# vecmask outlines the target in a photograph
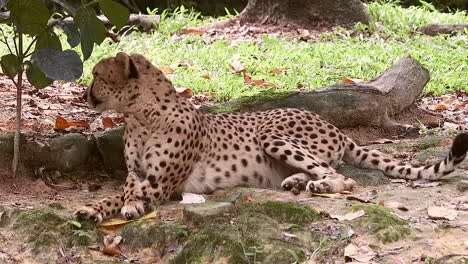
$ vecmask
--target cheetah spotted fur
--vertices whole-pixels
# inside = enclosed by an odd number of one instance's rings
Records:
[[[120,53],[115,57],[102,60],[93,69],[94,80],[83,95],[90,108],[100,112],[112,109],[125,115],[125,126],[124,139],[126,164],[129,172],[122,194],[112,196],[78,209],[75,213],[79,218],[92,218],[98,223],[120,212],[125,218],[136,218],[144,214],[146,205],[159,204],[175,193],[187,192],[198,193],[210,193],[217,189],[238,186],[248,186],[264,188],[282,188],[293,192],[302,191],[325,193],[345,191],[353,188],[356,182],[336,172],[334,168],[343,161],[361,168],[379,169],[389,176],[408,179],[437,179],[452,172],[466,157],[468,146],[468,133],[459,134],[455,139],[449,155],[440,163],[423,167],[408,165],[386,158],[380,152],[360,147],[335,127],[312,112],[296,109],[279,109],[261,112],[204,114],[195,109],[189,102],[178,96],[173,86],[160,70],[142,56]]]

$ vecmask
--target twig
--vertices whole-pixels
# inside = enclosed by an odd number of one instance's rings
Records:
[[[446,263],[445,261],[449,259],[449,258],[456,257],[464,257],[468,256],[468,254],[460,254],[452,253],[436,259],[434,261],[433,259],[433,264],[439,264]]]

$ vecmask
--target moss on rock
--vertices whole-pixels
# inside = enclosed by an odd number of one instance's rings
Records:
[[[19,234],[25,236],[27,242],[32,244],[33,252],[38,252],[54,246],[64,245],[69,246],[75,246],[77,245],[84,246],[92,244],[102,240],[102,234],[95,230],[95,224],[91,221],[85,221],[81,223],[79,228],[69,223],[69,221],[57,214],[49,208],[40,208],[21,212],[17,214],[13,220],[11,220],[13,229],[17,230]]]
[[[261,207],[267,215],[281,223],[289,223],[294,224],[301,225],[312,222],[320,218],[320,215],[313,209],[309,206],[295,203],[291,202],[271,201],[267,201],[260,204]]]
[[[391,214],[392,210],[386,207],[378,205],[355,205],[350,209],[353,211],[364,210],[367,216],[359,217],[352,221],[353,226],[357,229],[375,235],[378,241],[385,243],[394,242],[406,237],[412,232],[408,226],[407,222]]]

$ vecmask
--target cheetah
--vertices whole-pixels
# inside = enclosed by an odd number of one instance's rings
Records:
[[[422,166],[407,165],[385,157],[382,153],[359,146],[334,126],[312,112],[296,109],[277,109],[260,112],[236,113],[202,113],[177,94],[172,84],[159,69],[141,55],[120,53],[114,57],[102,60],[93,69],[93,80],[83,96],[90,108],[98,112],[113,110],[125,114],[124,140],[126,165],[129,171],[122,193],[86,205],[74,212],[78,218],[91,218],[98,223],[113,216],[119,212],[127,219],[137,218],[144,214],[146,206],[160,204],[174,194],[185,192],[208,194],[218,189],[240,186],[247,186],[263,188],[282,188],[288,191],[301,191],[329,193],[351,190],[356,182],[338,173],[334,169],[342,162],[361,167],[381,170],[388,176],[412,180],[419,179],[435,180],[450,173],[466,158],[468,146],[468,133],[462,133],[456,136],[448,156],[442,161],[434,165]]]

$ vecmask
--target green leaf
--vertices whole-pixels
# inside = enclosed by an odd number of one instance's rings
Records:
[[[61,29],[63,30],[67,37],[67,41],[72,48],[76,47],[79,43],[80,45],[80,35],[76,26],[74,23],[59,23],[57,26]]]
[[[61,80],[72,81],[78,78],[82,75],[83,71],[83,65],[81,60],[79,56],[76,52],[72,50],[68,50],[62,51],[57,48],[48,48],[44,49],[36,50],[32,56],[32,59],[34,62],[46,76],[54,80]]]
[[[46,27],[48,21],[50,17],[50,13],[46,5],[40,0],[15,0],[13,1],[9,1],[7,5],[7,9],[10,10],[10,18],[17,28],[19,32],[32,35],[36,35],[42,32]]]
[[[85,8],[80,11],[75,19],[80,26],[81,47],[83,55],[83,59],[86,60],[89,58],[92,53],[94,46],[95,42],[99,44],[102,42],[105,37],[105,29],[104,25],[96,16],[94,9]]]
[[[101,9],[104,14],[117,28],[121,28],[123,26],[127,24],[130,14],[129,10],[127,8],[120,4],[111,0],[99,0],[99,5]]]
[[[76,13],[76,8],[69,3],[65,0],[51,0],[51,1],[56,3],[60,5],[68,11],[74,16]]]
[[[76,228],[81,228],[82,225],[80,225],[82,224],[78,222],[73,220],[68,220],[70,221],[66,221],[73,226],[78,227]]]
[[[1,57],[1,61],[0,62],[2,70],[3,73],[11,78],[13,78],[18,74],[20,66],[20,64],[19,60],[17,56],[13,54],[8,54]]]
[[[8,5],[9,0],[0,0],[0,8],[2,8],[6,7],[7,3]]]
[[[52,31],[54,30],[50,30],[46,32],[45,32],[38,37],[38,40],[37,40],[35,49],[38,50],[44,48],[50,48],[55,47],[60,49],[61,51],[62,49],[62,48],[60,40],[57,35]]]
[[[46,87],[53,83],[53,80],[49,78],[41,71],[37,65],[32,62],[27,62],[26,74],[27,76],[28,81],[35,87],[39,89],[41,89]]]

